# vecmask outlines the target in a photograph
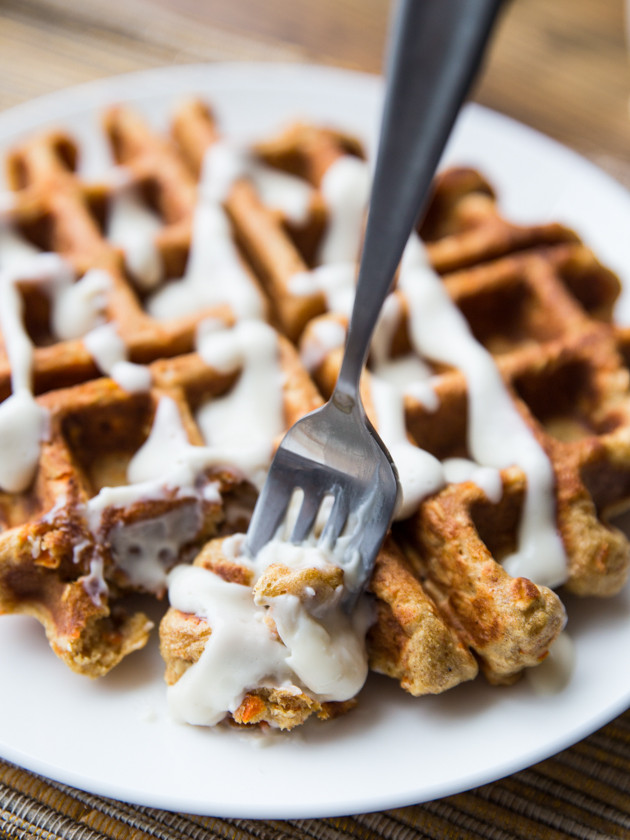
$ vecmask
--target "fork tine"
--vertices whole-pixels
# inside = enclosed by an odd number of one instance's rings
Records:
[[[334,546],[342,531],[346,523],[349,512],[347,494],[343,492],[342,488],[338,488],[334,498],[334,502],[320,538],[320,543],[324,545]]]
[[[321,506],[322,500],[321,494],[314,493],[310,491],[304,493],[304,497],[291,534],[291,542],[296,543],[304,542],[311,530]]]
[[[375,536],[372,530],[359,527],[345,548],[342,564],[346,573],[344,580],[345,590],[342,603],[345,611],[350,614],[353,610],[367,582],[371,576],[372,569],[380,546],[380,539],[375,541]]]
[[[268,475],[261,493],[257,500],[247,533],[246,548],[252,555],[256,555],[275,535],[287,511],[293,492],[293,487],[288,487],[282,476],[278,476],[272,469]]]

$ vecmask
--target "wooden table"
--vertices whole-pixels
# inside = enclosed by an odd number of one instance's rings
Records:
[[[86,80],[142,68],[188,62],[243,59],[321,62],[378,73],[381,67],[389,4],[383,0],[246,0],[87,0],[72,4],[62,0],[4,0],[0,5],[0,109],[49,91]],[[473,98],[484,104],[512,116],[568,144],[630,186],[630,67],[627,57],[623,0],[510,0]]]
[[[374,72],[381,69],[388,10],[384,0],[95,0],[1,0],[0,5],[0,110],[41,94],[92,79],[144,68],[192,62],[227,60],[271,60],[326,63]],[[630,714],[626,713],[595,735],[558,756],[500,782],[420,807],[345,819],[267,824],[185,817],[151,809],[137,809],[76,791],[34,776],[0,761],[0,835],[10,837],[87,838],[182,838],[186,837],[333,838],[347,837],[502,838],[630,837],[630,805],[626,783],[630,775]],[[630,187],[630,70],[627,57],[623,0],[512,0],[507,7],[473,98],[541,130],[577,150]]]

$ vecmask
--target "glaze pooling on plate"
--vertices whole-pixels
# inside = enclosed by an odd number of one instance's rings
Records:
[[[630,641],[630,599],[627,591],[608,602],[584,608],[579,601],[569,603],[569,631],[575,643],[575,671],[562,693],[541,699],[524,683],[499,694],[480,683],[419,703],[379,676],[370,678],[361,707],[351,716],[322,728],[307,726],[298,740],[275,739],[263,750],[255,749],[251,739],[195,731],[169,722],[161,682],[162,665],[154,646],[132,657],[98,685],[71,674],[51,655],[39,629],[24,617],[6,618],[0,625],[0,668],[15,675],[3,692],[0,742],[2,755],[33,770],[94,792],[140,804],[219,816],[277,818],[328,816],[409,804],[449,794],[504,776],[547,756],[581,738],[627,707],[630,697],[627,652]],[[62,121],[84,143],[96,126],[103,105],[122,99],[133,101],[157,119],[181,96],[197,91],[215,102],[227,132],[247,141],[299,114],[338,125],[369,139],[377,121],[380,91],[377,79],[321,68],[236,65],[169,69],[85,87],[1,115],[0,135],[6,143],[41,125]],[[520,126],[478,108],[468,108],[447,151],[447,159],[479,167],[498,185],[506,214],[516,219],[560,218],[579,231],[600,257],[623,276],[630,264],[626,239],[618,234],[630,216],[630,203],[624,190],[573,154]],[[417,762],[416,743],[433,761]],[[375,764],[389,769],[383,775],[372,772]],[[90,739],[67,735],[90,730]],[[44,712],[39,698],[48,697]],[[296,773],[285,774],[289,762]]]

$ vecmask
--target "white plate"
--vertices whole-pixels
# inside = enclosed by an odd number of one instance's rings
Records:
[[[295,734],[261,739],[231,731],[198,729],[171,723],[166,712],[160,659],[155,645],[130,657],[103,680],[92,682],[70,672],[49,650],[40,626],[26,617],[0,618],[0,752],[6,759],[51,778],[97,793],[138,804],[222,817],[293,818],[332,816],[413,804],[458,792],[510,774],[573,744],[623,711],[630,704],[630,591],[604,602],[568,600],[569,631],[576,648],[576,664],[568,685],[554,696],[538,696],[526,680],[509,689],[491,688],[480,679],[438,697],[411,699],[386,678],[371,677],[356,712],[333,723],[308,725]],[[259,136],[298,115],[352,129],[369,142],[378,118],[381,86],[376,78],[326,68],[243,64],[170,68],[100,82],[56,94],[0,114],[0,147],[6,146],[34,128],[52,124],[65,125],[84,142],[95,134],[100,108],[111,101],[132,100],[163,125],[169,105],[185,94],[200,92],[213,102],[226,133],[240,139]],[[467,108],[446,153],[447,160],[480,167],[497,186],[505,213],[517,220],[563,220],[576,228],[604,262],[630,280],[630,198],[625,190],[579,157],[527,128],[478,107]],[[85,170],[93,175],[104,165],[101,150],[84,160]]]

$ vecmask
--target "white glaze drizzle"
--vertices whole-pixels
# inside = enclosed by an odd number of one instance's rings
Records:
[[[151,374],[148,367],[127,361],[127,347],[117,331],[117,325],[113,322],[108,322],[93,329],[83,336],[83,343],[101,371],[112,378],[125,390],[130,392],[145,391],[151,387]]]
[[[0,326],[11,370],[12,394],[0,404],[0,487],[9,492],[17,493],[25,491],[33,481],[38,465],[41,442],[47,434],[48,413],[36,403],[32,389],[33,344],[23,323],[23,301],[17,285],[24,282],[54,283],[65,278],[69,270],[67,264],[56,255],[33,252],[33,248],[7,225],[0,225],[3,249],[0,259]]]
[[[97,554],[90,560],[89,573],[82,580],[83,587],[96,606],[100,606],[103,598],[107,596],[109,589],[104,577],[104,565],[102,556]]]
[[[405,425],[404,416],[403,396],[399,389],[383,379],[373,376],[370,381],[370,391],[376,413],[378,430],[397,467],[401,490],[401,497],[395,513],[396,519],[404,519],[411,515],[423,499],[440,489],[446,483],[441,463],[432,455],[409,441]]]
[[[164,270],[161,256],[156,244],[156,237],[164,225],[159,215],[150,209],[142,199],[139,187],[131,183],[125,183],[112,191],[105,234],[108,240],[122,249],[125,256],[125,262],[128,270],[141,289],[147,291],[155,288],[162,282]]]
[[[316,371],[324,361],[327,355],[335,350],[344,346],[346,338],[346,331],[344,326],[337,321],[324,316],[308,324],[300,342],[300,356],[302,363],[310,373]]]
[[[239,378],[229,394],[209,401],[198,410],[196,418],[205,441],[211,447],[236,453],[235,460],[251,482],[261,488],[270,462],[274,440],[284,431],[284,417],[282,393],[282,373],[278,365],[278,347],[276,334],[262,322],[239,322],[231,331],[200,331],[198,341],[198,351],[206,363],[223,371],[241,368]]]
[[[418,237],[412,236],[403,256],[398,286],[406,297],[410,311],[409,322],[412,343],[419,354],[454,366],[463,372],[468,385],[468,444],[473,459],[481,465],[501,469],[517,464],[527,476],[527,488],[519,530],[519,544],[516,552],[505,560],[503,565],[511,575],[528,577],[537,583],[555,587],[566,581],[567,565],[563,544],[556,529],[553,492],[554,478],[550,462],[513,403],[490,353],[475,340],[464,317],[450,299],[440,279],[429,265],[423,248]]]
[[[327,225],[318,255],[318,262],[323,265],[342,263],[357,263],[363,230],[363,219],[369,195],[370,183],[370,173],[366,162],[354,156],[345,155],[338,158],[328,169],[322,179],[320,187],[328,213]]]
[[[350,316],[354,299],[357,261],[362,237],[364,212],[369,193],[370,177],[368,166],[365,161],[350,155],[345,155],[338,158],[324,174],[320,187],[328,214],[326,227],[318,252],[316,265],[313,269],[295,274],[289,281],[288,288],[291,293],[297,295],[308,295],[319,292],[324,294],[329,311]]]
[[[404,395],[408,394],[424,403],[429,410],[436,410],[439,403],[438,398],[432,387],[433,373],[430,366],[414,351],[395,358],[391,358],[391,348],[394,336],[402,317],[400,300],[397,294],[391,294],[386,298],[376,325],[370,350],[370,367],[372,375],[393,385]]]
[[[196,499],[189,503],[167,511],[159,516],[126,524],[118,523],[108,533],[108,542],[117,567],[125,573],[130,585],[148,592],[159,594],[165,592],[167,571],[180,561],[183,547],[197,535],[201,526],[201,511]]]
[[[250,157],[248,168],[248,175],[254,184],[263,204],[273,209],[279,210],[290,221],[298,225],[305,223],[308,219],[313,193],[313,189],[307,182],[300,178],[265,165]]]
[[[462,458],[449,458],[442,462],[446,483],[459,483],[471,481],[483,490],[489,501],[496,504],[501,500],[503,490],[501,476],[499,470],[492,467],[482,466],[468,459]]]
[[[107,293],[111,286],[111,277],[107,272],[97,269],[91,269],[81,278],[75,281],[71,271],[58,276],[52,302],[51,324],[53,335],[60,340],[68,340],[82,337],[97,324],[104,322],[107,303]]]
[[[320,292],[324,295],[328,311],[350,316],[354,300],[356,272],[356,264],[351,262],[341,262],[337,263],[323,264],[310,270],[296,273],[289,280],[288,289],[292,295],[305,296]]]
[[[261,299],[242,263],[234,242],[229,220],[220,205],[201,200],[196,209],[193,224],[194,231],[185,275],[181,278],[170,282],[148,299],[146,306],[150,315],[158,319],[168,320],[174,317],[192,314],[201,308],[228,303],[237,318],[253,318],[262,316]]]
[[[44,410],[38,405],[30,392],[23,390],[14,393],[0,404],[0,487],[11,494],[26,491],[33,480],[39,461],[41,440],[46,436],[47,424],[47,416]]]

